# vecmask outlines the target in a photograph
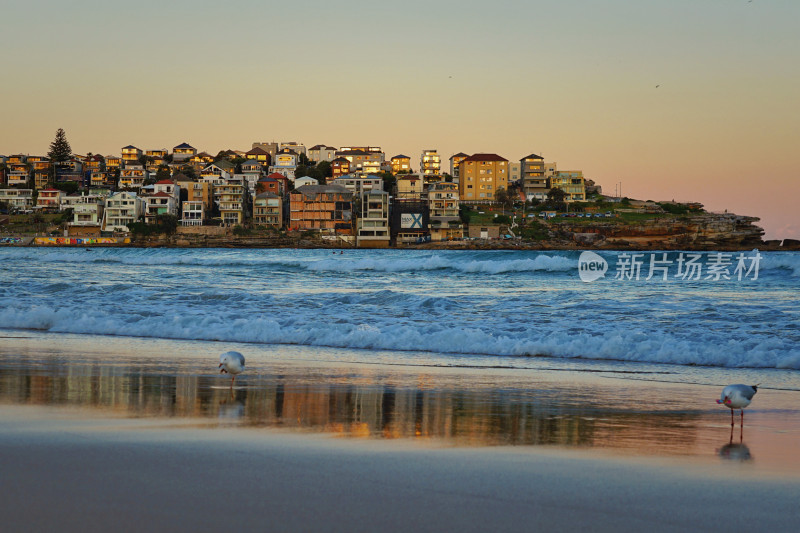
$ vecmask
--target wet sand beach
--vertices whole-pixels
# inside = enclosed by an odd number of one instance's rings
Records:
[[[284,531],[485,531],[489,530],[692,531],[747,530],[796,531],[800,520],[797,503],[800,493],[800,413],[791,375],[772,373],[776,388],[761,388],[742,428],[731,432],[729,411],[713,404],[720,391],[714,379],[752,377],[746,372],[722,376],[701,368],[680,376],[663,367],[530,361],[532,368],[480,367],[457,368],[426,363],[426,355],[371,354],[369,365],[354,351],[280,347],[234,346],[248,351],[248,369],[230,390],[228,380],[215,373],[219,344],[6,331],[0,349],[0,511],[6,531],[49,530],[206,530],[242,528]]]

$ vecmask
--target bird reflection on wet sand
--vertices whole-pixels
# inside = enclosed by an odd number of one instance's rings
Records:
[[[740,427],[739,442],[734,442],[734,431],[732,426],[729,441],[729,442],[717,450],[719,457],[725,460],[743,462],[753,460],[749,447],[743,443],[743,428]]]
[[[743,443],[735,443],[731,442],[721,447],[717,452],[720,458],[725,460],[743,462],[753,460],[749,447]]]

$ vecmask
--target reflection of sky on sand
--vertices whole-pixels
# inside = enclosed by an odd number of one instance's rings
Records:
[[[25,339],[6,338],[0,353],[0,402],[101,409],[104,416],[157,417],[206,420],[208,426],[221,425],[333,433],[353,438],[403,439],[443,446],[557,446],[629,455],[682,457],[754,465],[760,468],[800,473],[796,442],[800,433],[800,413],[794,404],[800,392],[759,389],[758,403],[746,412],[744,431],[731,433],[729,414],[714,403],[719,389],[715,386],[623,380],[596,372],[551,372],[531,369],[430,367],[407,365],[370,365],[342,362],[306,361],[248,356],[248,368],[232,389],[215,372],[218,345],[130,339],[107,339],[87,345],[84,337],[41,337]]]

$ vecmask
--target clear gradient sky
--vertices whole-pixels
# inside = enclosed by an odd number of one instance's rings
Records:
[[[248,0],[215,1],[13,0],[4,3],[0,50],[2,64],[0,154],[44,154],[58,127],[63,127],[75,153],[117,154],[128,143],[143,149],[170,148],[184,141],[211,154],[226,148],[249,149],[253,141],[294,140],[308,145],[380,145],[390,157],[404,152],[417,165],[422,149],[437,148],[445,159],[458,152],[494,152],[514,161],[534,151],[565,170],[579,169],[609,192],[621,181],[625,196],[657,200],[701,201],[708,209],[760,216],[768,238],[800,238],[800,182],[796,160],[800,132],[800,1],[788,0],[439,1],[374,2],[303,0],[277,2]]]

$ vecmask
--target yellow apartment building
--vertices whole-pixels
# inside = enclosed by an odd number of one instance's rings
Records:
[[[478,153],[463,159],[459,165],[459,196],[461,201],[472,202],[495,202],[495,193],[500,188],[508,189],[508,160],[496,154],[486,153]]]

